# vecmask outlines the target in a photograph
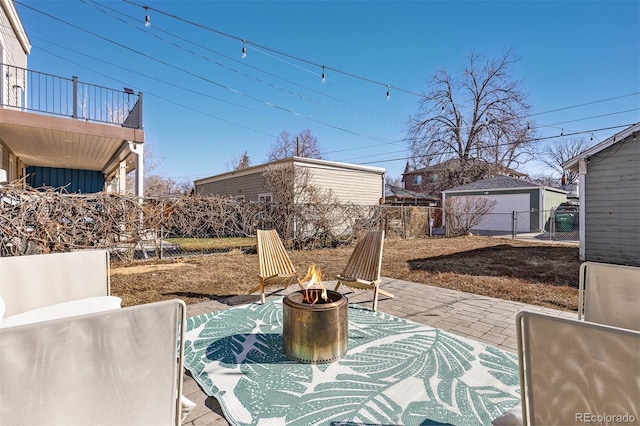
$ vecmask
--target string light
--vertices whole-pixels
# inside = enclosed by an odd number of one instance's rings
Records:
[[[561,128],[561,132],[560,136],[564,136],[564,130],[565,129]]]
[[[321,78],[323,83],[326,82],[325,66],[322,66],[322,73]]]
[[[387,87],[386,96],[387,99],[390,99],[390,85],[385,86]]]
[[[593,134],[592,132],[590,139],[592,142],[593,140]]]
[[[145,12],[145,27],[147,27],[147,28],[151,26],[149,14],[148,16],[148,6],[144,6]]]
[[[242,41],[243,43],[242,50],[242,54],[241,56],[243,59],[246,58],[247,54],[246,47],[246,40],[243,39]]]

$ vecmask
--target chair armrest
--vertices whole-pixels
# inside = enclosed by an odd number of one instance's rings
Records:
[[[63,318],[116,309],[120,309],[122,299],[114,296],[99,296],[71,301],[48,306],[28,311],[1,319],[0,328],[5,328]]]

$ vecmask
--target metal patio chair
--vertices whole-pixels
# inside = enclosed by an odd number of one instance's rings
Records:
[[[593,322],[640,331],[640,267],[635,267],[593,262],[584,262],[580,268],[579,282],[578,319]]]
[[[625,423],[623,416],[637,416],[638,401],[640,401],[640,363],[637,358],[640,347],[640,332],[586,321],[523,311],[518,314],[516,321],[523,424],[571,424],[590,423],[598,415],[620,416],[602,423]]]

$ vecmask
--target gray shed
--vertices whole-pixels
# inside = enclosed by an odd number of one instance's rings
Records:
[[[638,140],[639,122],[584,151],[562,165],[565,169],[579,172],[580,223],[585,225],[580,227],[580,259],[586,261],[595,261],[609,263],[640,266],[640,144]]]
[[[549,187],[513,177],[507,176],[497,176],[490,178],[445,190],[442,194],[444,206],[447,199],[471,197],[485,198],[496,202],[492,212],[484,217],[479,225],[473,231],[490,234],[512,232],[513,222],[513,212],[517,212],[517,231],[522,233],[537,232],[544,230],[546,217],[548,217],[548,211],[556,207],[567,200],[567,191]]]

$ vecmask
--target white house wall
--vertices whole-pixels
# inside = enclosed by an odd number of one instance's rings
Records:
[[[341,202],[350,202],[361,205],[378,205],[384,193],[384,169],[360,167],[354,165],[318,160],[295,158],[291,160],[295,168],[308,170],[311,178],[311,184],[323,190],[330,189],[333,195]],[[196,193],[203,195],[216,195],[236,197],[243,196],[245,201],[252,202],[259,202],[259,194],[268,193],[263,176],[264,171],[267,170],[267,165],[259,165],[251,168],[214,176],[195,181]]]
[[[522,212],[526,212],[530,210],[530,194],[496,194],[491,195],[456,196],[452,198],[469,198],[469,197],[486,199],[497,202],[491,213],[483,217],[479,225],[472,229],[478,231],[487,231],[508,232],[512,231],[512,211]],[[520,214],[517,226],[518,232],[530,232],[530,221],[525,219]]]
[[[231,176],[226,179],[196,185],[196,193],[203,195],[218,195],[236,197],[243,197],[245,201],[258,201],[258,195],[265,192],[265,181],[261,171],[249,174],[240,174],[237,176]]]
[[[327,168],[309,167],[311,174],[311,184],[320,188],[330,188],[334,196],[341,202],[349,202],[360,205],[378,205],[383,195],[383,174],[368,172],[370,171],[346,170]]]

